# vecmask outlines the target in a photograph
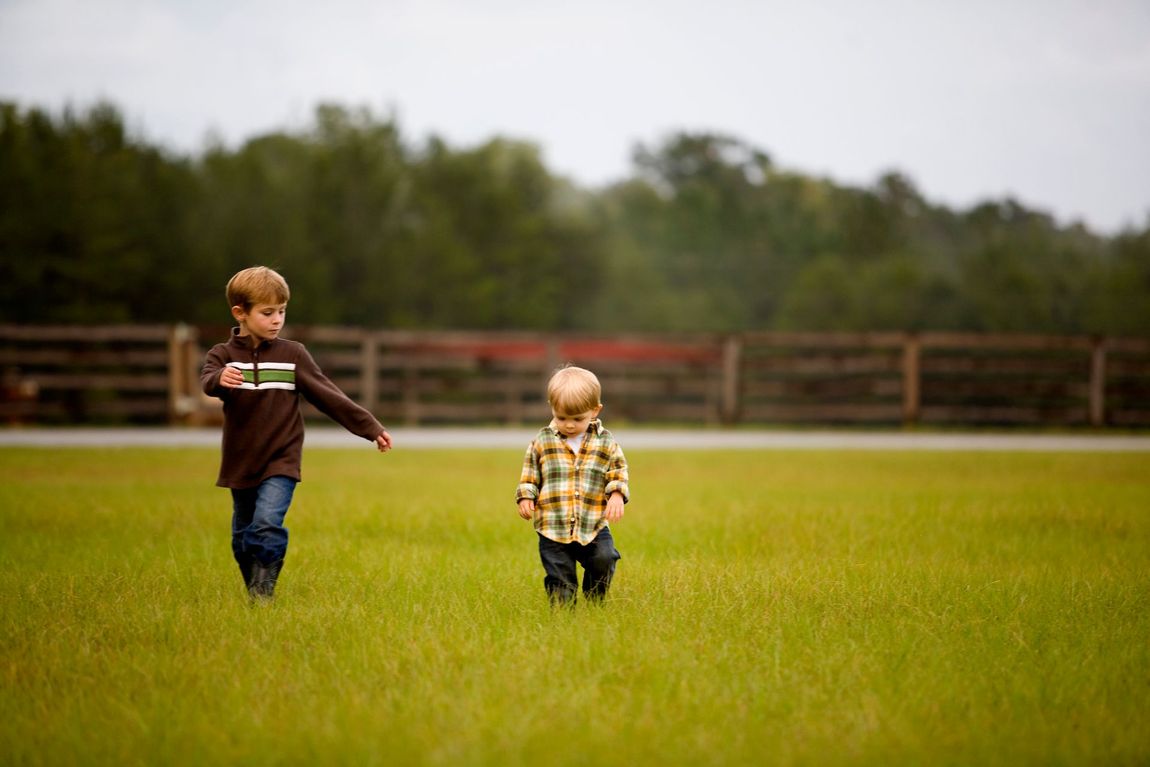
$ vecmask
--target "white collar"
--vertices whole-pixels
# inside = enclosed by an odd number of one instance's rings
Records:
[[[588,432],[593,432],[597,435],[601,433],[602,429],[601,419],[594,419],[589,423]],[[548,428],[557,436],[561,437],[563,436],[557,426],[555,419],[552,419],[547,428]]]

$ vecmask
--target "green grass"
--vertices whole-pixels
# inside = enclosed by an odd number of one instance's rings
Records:
[[[228,492],[214,487],[215,450],[0,450],[0,763],[19,764],[429,764],[555,765],[706,764],[1147,764],[1150,757],[1150,454],[631,452],[634,501],[614,530],[623,559],[606,606],[555,612],[546,606],[532,528],[514,514],[520,451],[377,453],[311,450],[288,522],[293,542],[274,605],[249,608],[230,554]]]

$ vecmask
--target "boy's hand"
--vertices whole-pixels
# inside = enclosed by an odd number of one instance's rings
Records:
[[[533,518],[535,507],[535,502],[531,499],[521,499],[518,504],[518,514],[522,519],[529,520]]]
[[[244,380],[243,374],[239,369],[232,367],[224,367],[221,372],[220,379],[220,385],[226,388],[235,388],[243,384]]]
[[[608,499],[604,516],[609,523],[615,522],[623,517],[624,513],[624,502],[622,494],[615,492]]]
[[[375,440],[379,452],[387,452],[393,447],[392,439],[389,433],[385,429]]]

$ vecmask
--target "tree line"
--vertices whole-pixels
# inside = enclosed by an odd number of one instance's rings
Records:
[[[307,128],[254,137],[234,149],[214,142],[195,155],[179,155],[130,133],[118,108],[108,103],[58,114],[5,102],[0,105],[0,320],[7,323],[228,322],[222,286],[237,269],[262,263],[282,270],[294,289],[289,318],[298,323],[421,329],[503,329],[595,331],[930,330],[1150,335],[1150,225],[1104,237],[1079,224],[1065,226],[1014,199],[989,200],[963,211],[927,201],[907,176],[891,172],[863,189],[779,168],[765,151],[729,135],[680,133],[634,149],[632,172],[620,182],[593,190],[549,172],[535,144],[499,137],[473,147],[452,147],[436,136],[415,143],[404,136],[395,119],[365,109],[322,104]]]

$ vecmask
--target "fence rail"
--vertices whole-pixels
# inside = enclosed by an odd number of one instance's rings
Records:
[[[594,369],[604,384],[604,400],[612,420],[710,424],[996,425],[1142,428],[1150,426],[1150,338],[932,333],[795,333],[578,335],[533,333],[379,331],[353,327],[292,326],[291,337],[306,343],[323,369],[343,389],[390,424],[516,424],[543,421],[550,415],[542,394],[547,376],[567,361]],[[175,326],[0,326],[0,418],[9,423],[211,423],[221,418],[219,402],[200,393],[198,374],[207,346],[226,337],[227,328]]]

